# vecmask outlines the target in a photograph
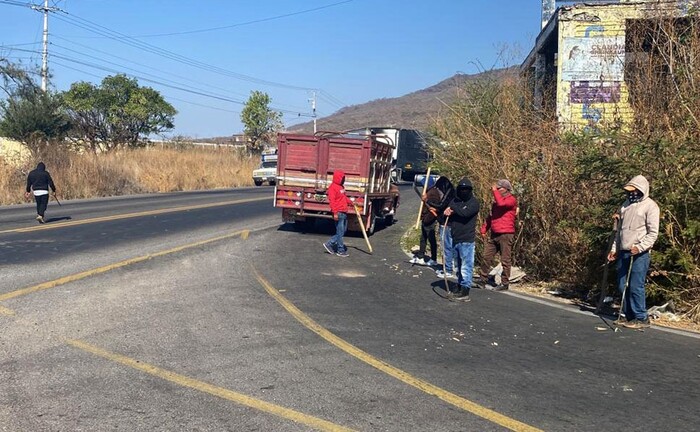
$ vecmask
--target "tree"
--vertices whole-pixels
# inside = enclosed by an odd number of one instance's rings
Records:
[[[136,79],[131,79],[121,74],[104,78],[99,87],[87,82],[75,82],[69,90],[61,95],[73,122],[71,136],[75,142],[80,142],[93,151],[139,146],[142,142],[142,138],[148,135],[167,131],[174,127],[173,119],[177,111],[156,91],[148,87],[140,87]]]
[[[6,99],[0,102],[0,133],[8,138],[22,142],[26,145],[35,157],[42,155],[50,143],[60,143],[70,127],[70,122],[62,107],[60,97],[50,92],[43,92],[31,78],[29,73],[16,65],[5,62],[0,62],[0,75],[2,75],[2,88],[6,95]]]
[[[244,133],[248,140],[247,146],[250,153],[260,153],[263,149],[265,144],[274,140],[274,135],[282,128],[281,113],[274,111],[270,108],[271,98],[266,93],[258,91],[253,91],[239,117],[244,125]]]

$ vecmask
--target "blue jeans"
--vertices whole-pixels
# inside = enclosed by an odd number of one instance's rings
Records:
[[[443,257],[445,265],[445,271],[448,273],[453,273],[453,254],[454,256],[453,248],[451,230],[449,226],[445,229],[443,225],[439,225],[438,235],[441,243],[442,242],[443,236],[443,230],[445,230],[444,240],[444,244],[440,243],[443,249]]]
[[[644,320],[648,319],[645,294],[645,280],[650,264],[650,255],[648,251],[634,256],[632,256],[630,251],[620,251],[618,254],[617,270],[618,282],[618,289],[621,294],[624,290],[631,259],[633,257],[632,268],[630,274],[629,283],[625,297],[625,304],[621,307],[628,321],[633,319]]]
[[[473,275],[475,251],[475,242],[462,242],[454,245],[454,253],[456,257],[458,269],[458,284],[464,292],[469,293],[473,280]]]
[[[346,252],[347,248],[343,241],[343,237],[347,229],[347,213],[338,213],[338,219],[335,223],[336,228],[336,232],[326,244],[332,250],[339,252]]]

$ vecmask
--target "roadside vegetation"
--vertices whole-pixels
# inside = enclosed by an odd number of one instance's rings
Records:
[[[606,240],[612,229],[612,216],[624,199],[622,187],[632,176],[642,173],[650,180],[652,197],[662,209],[660,234],[654,248],[647,288],[648,306],[661,304],[671,300],[687,318],[700,323],[700,85],[700,72],[695,61],[700,55],[700,23],[693,19],[652,21],[629,41],[637,55],[627,64],[625,73],[635,114],[633,122],[626,126],[610,122],[593,130],[561,134],[551,107],[535,108],[532,93],[526,78],[512,70],[486,75],[484,79],[464,85],[457,101],[446,106],[433,124],[433,131],[445,144],[434,144],[434,167],[454,180],[466,175],[471,179],[484,206],[481,217],[485,217],[491,201],[490,186],[497,178],[510,178],[520,202],[519,229],[515,249],[516,264],[523,267],[537,280],[562,282],[584,296],[595,294],[605,259]]]
[[[45,154],[43,158],[59,189],[59,198],[72,199],[154,192],[166,192],[234,187],[252,185],[251,171],[260,163],[258,158],[236,149],[225,148],[213,149],[187,147],[178,149],[154,147],[122,150],[98,154],[59,151]],[[36,164],[32,158],[20,163],[9,163],[0,157],[0,205],[15,204],[25,202],[23,194],[28,171],[34,168]]]

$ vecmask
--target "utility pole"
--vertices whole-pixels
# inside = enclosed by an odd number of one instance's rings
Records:
[[[314,135],[317,131],[317,125],[316,104],[316,93],[314,90],[312,93],[312,97],[306,100],[310,102],[311,102],[312,113],[310,115],[308,114],[297,113],[299,117],[312,117],[313,119],[313,127]]]
[[[316,93],[314,90],[312,93],[312,97],[309,101],[311,102],[312,109],[313,125],[314,133],[318,132],[317,131],[316,101]]]
[[[43,6],[31,5],[32,9],[43,13],[43,38],[42,61],[41,75],[42,79],[41,86],[42,91],[46,92],[48,84],[48,13],[58,10],[57,8],[49,7],[49,0],[44,0]]]

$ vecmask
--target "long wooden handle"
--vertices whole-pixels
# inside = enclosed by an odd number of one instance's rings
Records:
[[[421,197],[421,201],[419,209],[416,223],[415,227],[417,230],[420,226],[420,224],[421,214],[423,209],[424,203],[422,199],[422,196],[426,193],[428,184],[430,179],[431,167],[429,167],[427,171],[424,183],[424,185]]]
[[[372,255],[373,251],[373,250],[368,238],[364,224],[361,216],[356,206],[354,204],[353,206],[354,210],[360,224],[362,233],[368,247],[370,255],[371,253]]]
[[[447,279],[446,266],[445,243],[445,238],[449,220],[449,214],[446,218],[443,228],[442,233],[441,245],[443,260],[443,277],[445,286],[445,290],[448,295],[450,291],[449,288],[449,284]]]

